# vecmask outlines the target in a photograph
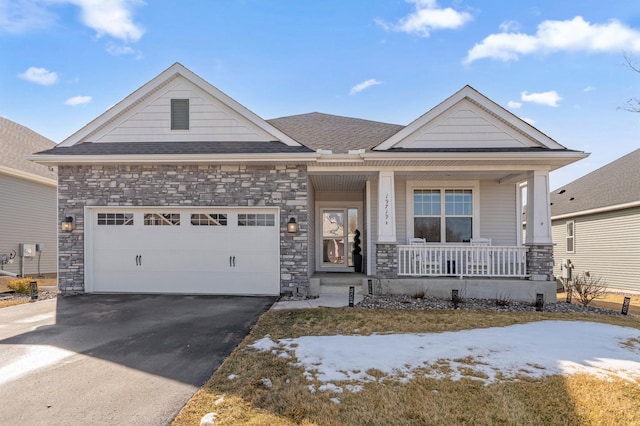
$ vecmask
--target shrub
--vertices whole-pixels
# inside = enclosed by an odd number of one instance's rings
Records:
[[[10,289],[17,293],[22,294],[30,294],[30,282],[33,280],[29,278],[21,278],[19,279],[11,280],[7,285]]]
[[[571,290],[573,295],[577,296],[579,303],[586,307],[595,299],[606,296],[608,289],[605,281],[599,276],[593,276],[588,273],[579,274],[574,277],[571,286]]]

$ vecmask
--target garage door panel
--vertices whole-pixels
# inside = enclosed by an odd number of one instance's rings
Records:
[[[137,207],[126,209],[127,214],[134,214],[128,225],[97,225],[97,214],[101,212],[118,212],[118,209],[104,208],[89,209],[89,227],[91,247],[91,268],[87,290],[95,292],[181,293],[206,294],[263,294],[276,295],[280,293],[279,274],[279,231],[277,209],[226,208],[223,214],[210,214],[215,208],[174,209],[168,208]],[[117,213],[108,213],[111,219]],[[240,222],[247,226],[237,226]]]

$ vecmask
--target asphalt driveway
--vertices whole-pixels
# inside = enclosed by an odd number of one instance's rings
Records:
[[[0,309],[0,425],[66,425],[89,424],[112,425],[167,425],[187,401],[245,336],[261,314],[271,306],[275,297],[128,295],[82,295]]]

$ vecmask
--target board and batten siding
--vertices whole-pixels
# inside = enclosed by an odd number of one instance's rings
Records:
[[[87,141],[98,142],[152,142],[175,141],[178,136],[181,141],[223,141],[227,142],[240,141],[261,142],[274,140],[275,138],[256,126],[215,98],[182,77],[178,77],[158,93],[154,94],[149,102],[124,113],[118,124],[98,131],[89,137]],[[188,130],[171,130],[171,99],[189,99],[189,113],[190,117]]]
[[[20,243],[35,244],[44,244],[44,251],[31,258],[25,258],[24,271],[25,275],[52,274],[57,272],[57,192],[54,186],[0,174],[0,228],[0,254],[9,254],[12,249],[18,252]],[[4,265],[4,270],[17,274],[21,273],[19,252],[12,264]],[[38,270],[38,259],[40,255],[40,270]]]
[[[560,266],[563,259],[570,259],[574,266],[573,275],[589,271],[591,275],[602,276],[610,290],[626,292],[640,292],[640,207],[565,219],[553,220],[552,231],[554,246],[554,273],[557,277],[561,277],[561,271]],[[566,250],[566,222],[574,220],[574,252],[569,254]]]
[[[480,182],[479,200],[480,204],[480,230],[478,238],[492,238],[492,245],[501,246],[515,246],[517,243],[517,234],[520,228],[516,218],[517,202],[517,186],[512,184],[501,184],[496,181],[490,181],[484,180]]]

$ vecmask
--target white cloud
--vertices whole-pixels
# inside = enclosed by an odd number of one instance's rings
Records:
[[[590,92],[596,90],[595,87],[589,85],[589,86],[586,87],[582,90],[585,92]]]
[[[521,27],[521,26],[517,21],[511,20],[510,21],[506,21],[502,22],[499,26],[500,30],[504,32],[515,31],[519,31]]]
[[[81,8],[81,18],[83,23],[97,32],[98,37],[106,35],[129,42],[137,42],[142,36],[144,31],[140,25],[134,23],[132,19],[132,14],[133,7],[142,3],[138,0],[105,0],[101,1],[93,0],[64,0]]]
[[[375,79],[369,79],[352,87],[350,91],[350,95],[354,95],[372,86],[373,86],[381,84],[383,83]]]
[[[45,85],[50,85],[55,84],[58,80],[58,76],[56,72],[50,71],[44,68],[36,67],[30,67],[24,72],[18,75],[19,77],[27,81],[38,84]]]
[[[452,8],[441,8],[438,4],[436,0],[405,0],[415,5],[415,11],[407,16],[401,19],[395,24],[390,24],[378,18],[375,22],[386,30],[391,31],[399,31],[418,35],[424,37],[428,37],[432,31],[446,29],[456,29],[461,27],[474,18],[469,13],[457,11]]]
[[[513,109],[517,109],[522,107],[522,103],[520,102],[513,101],[509,101],[507,105],[508,105],[508,107]]]
[[[107,49],[106,49],[108,53],[114,56],[129,55],[133,55],[137,53],[131,46],[125,45],[119,45],[112,43],[107,43]]]
[[[551,91],[536,93],[528,93],[526,90],[521,93],[521,100],[524,102],[529,102],[553,107],[557,107],[559,101],[564,98],[560,97],[556,91]]]
[[[518,60],[520,56],[535,53],[547,53],[561,51],[581,51],[591,53],[613,52],[618,53],[623,51],[640,52],[640,32],[627,26],[616,20],[612,20],[604,24],[593,24],[585,20],[580,16],[576,16],[572,20],[558,21],[544,21],[538,25],[535,36],[517,32],[505,32],[489,35],[481,42],[468,51],[465,63],[470,63],[476,60],[484,58],[498,59],[504,61]]]
[[[145,30],[138,24],[133,22],[133,11],[136,6],[144,4],[142,0],[50,0],[36,1],[14,0],[0,0],[0,30],[17,33],[25,32],[30,30],[46,28],[55,22],[56,16],[51,8],[56,5],[73,4],[81,9],[81,20],[83,24],[96,31],[98,38],[105,35],[128,42],[137,42],[142,36]]]
[[[520,119],[529,124],[533,126],[537,122],[534,119],[526,117],[520,117]]]
[[[70,98],[65,101],[65,105],[74,106],[82,105],[90,103],[92,101],[92,97],[90,96],[76,96]]]
[[[55,15],[50,12],[40,3],[31,1],[11,0],[0,0],[0,31],[19,34],[35,29],[40,29],[50,26],[55,20]]]

